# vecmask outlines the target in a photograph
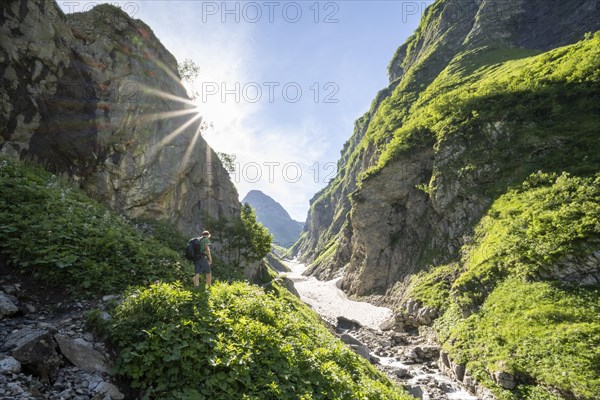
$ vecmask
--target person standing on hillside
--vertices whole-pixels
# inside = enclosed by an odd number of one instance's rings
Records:
[[[204,231],[201,238],[196,242],[196,246],[199,246],[195,249],[195,252],[198,256],[194,262],[195,270],[195,274],[193,280],[194,287],[199,287],[200,273],[205,273],[205,282],[207,286],[210,286],[212,282],[211,268],[212,262],[212,258],[210,250],[210,234],[208,231]]]

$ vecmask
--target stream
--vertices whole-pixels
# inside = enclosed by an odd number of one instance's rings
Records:
[[[328,281],[320,281],[315,278],[302,275],[307,266],[292,260],[285,260],[291,271],[285,274],[293,281],[302,301],[310,306],[328,323],[335,327],[342,340],[374,364],[394,381],[404,386],[413,396],[428,400],[480,400],[477,396],[470,393],[459,383],[442,374],[438,368],[439,349],[436,344],[428,343],[423,337],[394,332],[382,332],[378,327],[393,315],[392,310],[367,303],[354,301],[348,298],[338,286],[339,278]],[[345,321],[346,325],[341,325],[339,321]],[[352,321],[359,322],[352,327]]]

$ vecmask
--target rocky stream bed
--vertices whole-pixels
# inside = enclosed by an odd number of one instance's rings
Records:
[[[486,400],[494,398],[491,394],[472,384],[467,376],[466,381],[477,394],[471,393],[465,385],[448,376],[457,373],[465,380],[464,371],[453,371],[461,366],[453,365],[432,339],[418,334],[416,330],[398,331],[393,329],[393,312],[389,309],[351,300],[338,287],[341,278],[325,281],[320,281],[313,277],[304,276],[305,265],[292,261],[286,261],[292,271],[286,275],[292,281],[301,299],[319,313],[323,319],[334,327],[341,340],[388,375],[392,380],[405,387],[413,396],[427,400]],[[445,376],[443,370],[453,372]]]

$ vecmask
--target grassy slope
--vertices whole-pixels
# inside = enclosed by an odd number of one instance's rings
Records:
[[[191,265],[181,257],[185,240],[169,226],[151,221],[137,221],[137,226],[109,211],[63,180],[36,167],[0,158],[0,256],[20,272],[33,275],[60,290],[67,288],[76,296],[126,292],[125,301],[112,311],[113,318],[106,324],[97,311],[89,314],[90,328],[102,333],[119,351],[116,373],[132,384],[137,392],[155,398],[232,399],[405,399],[409,398],[372,367],[340,342],[326,329],[315,313],[284,289],[274,286],[267,290],[235,280],[241,273],[221,264],[214,269],[217,284],[210,290],[191,291]]]
[[[489,56],[501,51],[487,50],[459,55],[414,105],[412,114],[395,133],[394,138],[371,173],[375,174],[390,161],[427,139],[440,143],[466,137],[470,146],[452,166],[455,170],[441,172],[459,177],[461,169],[478,169],[491,160],[499,167],[500,178],[485,183],[476,189],[496,200],[476,228],[474,243],[464,247],[461,261],[449,265],[437,266],[413,279],[411,297],[446,312],[435,325],[451,356],[468,367],[478,379],[496,390],[500,398],[538,398],[571,397],[593,399],[600,397],[600,320],[599,316],[600,290],[598,286],[584,287],[549,278],[551,267],[570,256],[585,257],[598,249],[600,241],[600,117],[600,33],[593,38],[533,57],[489,65]],[[515,392],[503,391],[491,382],[490,373],[505,370],[516,375],[521,384]],[[503,144],[491,143],[484,133],[497,123],[513,136]]]
[[[88,198],[83,192],[74,188],[65,181],[37,167],[29,166],[0,158],[0,251],[7,262],[18,268],[20,272],[31,274],[46,281],[79,293],[101,294],[122,290],[131,285],[139,285],[159,279],[170,281],[181,279],[192,272],[180,253],[168,247],[152,237],[145,236],[129,222]]]

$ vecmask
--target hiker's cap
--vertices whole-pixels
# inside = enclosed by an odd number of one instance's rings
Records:
[[[210,232],[208,231],[203,231],[202,234],[202,236],[210,236]]]

